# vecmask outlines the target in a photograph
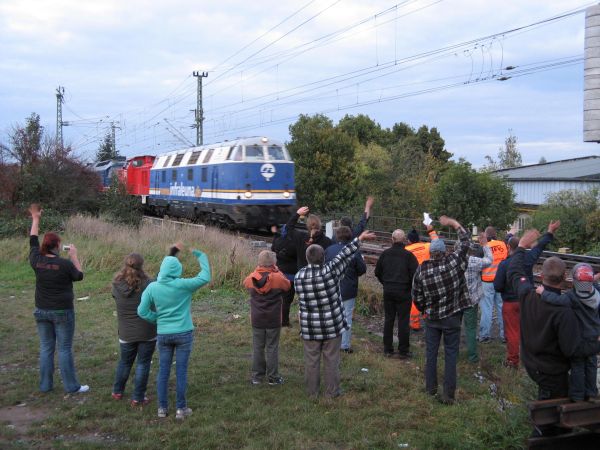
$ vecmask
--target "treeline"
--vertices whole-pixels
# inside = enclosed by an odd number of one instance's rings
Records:
[[[104,214],[118,221],[126,221],[131,217],[137,217],[135,206],[131,214],[127,196],[117,182],[108,192],[102,192],[99,177],[82,161],[74,155],[73,149],[69,146],[62,146],[45,133],[38,114],[32,113],[26,120],[24,125],[15,125],[9,134],[9,145],[0,147],[0,236],[10,236],[26,232],[30,220],[25,213],[30,203],[40,203],[45,210],[42,226],[45,230],[60,230],[65,217],[77,213]]]
[[[296,164],[296,184],[299,204],[306,204],[324,214],[342,211],[358,211],[366,195],[374,195],[377,199],[375,214],[395,217],[420,218],[425,210],[438,215],[443,213],[460,218],[463,223],[482,227],[492,223],[500,229],[507,228],[516,218],[512,188],[504,181],[486,172],[478,172],[466,161],[451,162],[452,153],[445,148],[445,141],[435,127],[422,126],[416,129],[401,121],[390,128],[384,128],[366,115],[346,116],[336,124],[324,115],[302,116],[289,127],[291,140],[286,144]]]

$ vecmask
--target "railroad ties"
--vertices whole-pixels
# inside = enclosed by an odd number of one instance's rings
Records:
[[[575,449],[579,450],[600,448],[600,400],[595,400],[583,402],[572,402],[568,397],[550,400],[534,401],[527,403],[530,418],[535,428],[553,425],[563,428],[566,433],[554,436],[529,437],[527,444],[529,449]]]

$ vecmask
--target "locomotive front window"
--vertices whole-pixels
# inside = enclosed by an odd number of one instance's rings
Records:
[[[246,146],[246,161],[260,161],[264,160],[264,157],[263,150],[262,146],[254,145],[252,146]]]
[[[268,155],[268,159],[271,160],[286,160],[286,157],[282,147],[278,146],[268,146],[267,149]]]
[[[143,160],[133,160],[135,161],[131,161],[133,162],[131,163],[133,167],[141,167],[143,164]]]
[[[227,159],[227,160],[236,161],[242,161],[243,157],[242,151],[242,147],[240,146],[232,146],[230,149]]]

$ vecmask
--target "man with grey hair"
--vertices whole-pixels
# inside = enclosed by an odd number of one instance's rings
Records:
[[[414,254],[405,249],[405,231],[398,229],[392,233],[392,246],[384,251],[378,259],[375,270],[375,275],[383,286],[385,319],[384,324],[383,336],[384,356],[389,357],[394,355],[393,336],[394,326],[397,317],[398,325],[398,351],[400,359],[406,359],[411,356],[410,347],[410,328],[409,323],[412,301],[411,292],[412,280],[418,266],[418,262]]]
[[[427,394],[438,395],[437,361],[439,348],[442,337],[444,341],[444,374],[443,393],[439,400],[445,404],[454,404],[456,385],[456,365],[459,348],[461,326],[463,311],[471,306],[465,273],[468,263],[468,251],[470,247],[470,235],[456,220],[442,215],[439,220],[442,226],[451,226],[458,232],[460,244],[453,253],[446,255],[445,243],[440,239],[432,240],[430,247],[431,259],[422,263],[415,275],[412,289],[415,306],[427,316],[425,323],[426,358],[425,377]]]
[[[339,371],[341,334],[347,328],[339,283],[348,265],[358,250],[361,242],[375,238],[375,234],[365,231],[357,238],[346,244],[336,256],[328,262],[324,262],[325,251],[320,245],[312,244],[307,248],[305,253],[308,265],[300,269],[296,275],[294,285],[299,297],[299,314],[301,333],[304,343],[305,381],[308,395],[313,398],[318,397],[320,385],[320,361],[323,356],[325,385],[325,397],[335,398],[342,394],[340,387],[340,369]]]

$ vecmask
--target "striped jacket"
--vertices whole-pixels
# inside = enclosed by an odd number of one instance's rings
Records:
[[[300,269],[296,275],[294,282],[295,289],[299,296],[299,310],[301,333],[301,337],[306,340],[326,340],[336,338],[348,327],[344,317],[344,310],[340,291],[339,282],[352,258],[359,248],[360,241],[356,238],[343,247],[339,253],[330,261],[322,265],[310,264]]]

